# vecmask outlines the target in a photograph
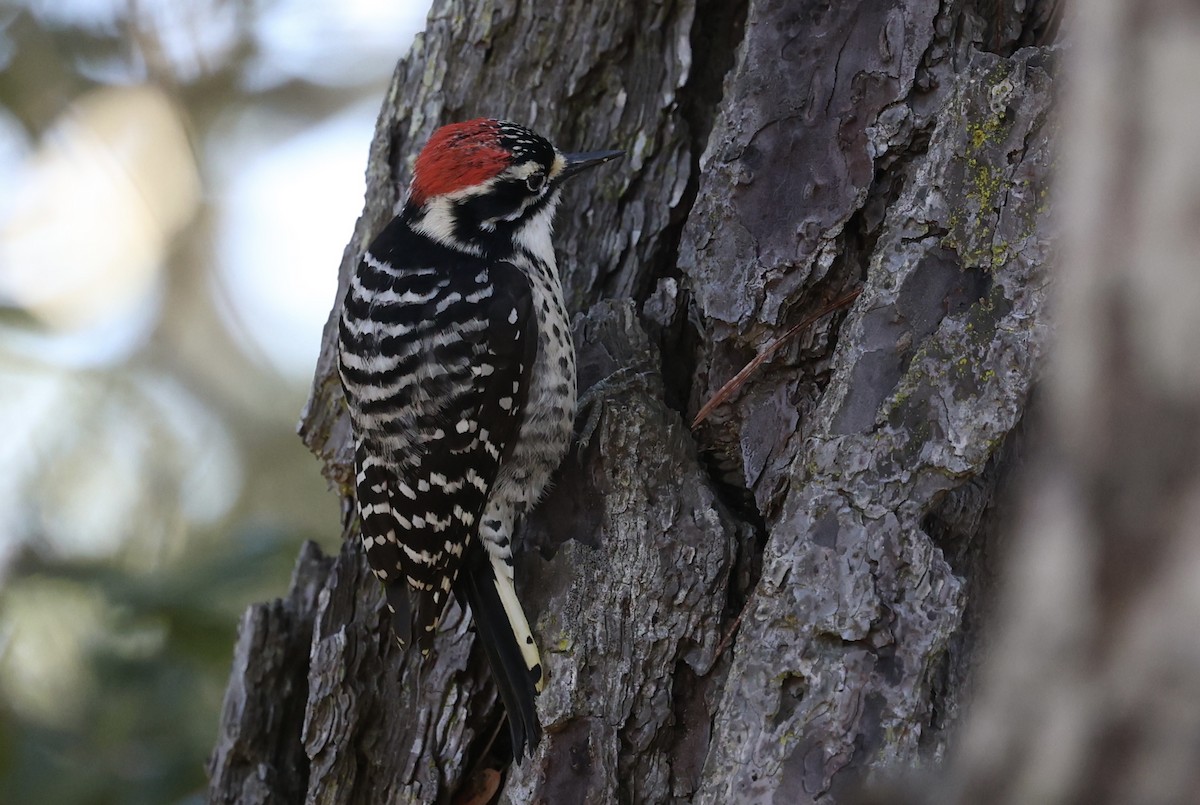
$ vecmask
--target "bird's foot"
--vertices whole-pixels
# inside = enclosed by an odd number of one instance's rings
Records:
[[[583,454],[600,423],[605,401],[621,393],[637,390],[648,390],[647,380],[653,373],[649,371],[638,371],[629,367],[623,367],[613,372],[587,389],[579,398],[577,407],[580,412],[587,411],[584,420],[577,434],[577,458],[581,463]]]

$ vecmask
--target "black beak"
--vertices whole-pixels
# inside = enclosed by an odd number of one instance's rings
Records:
[[[624,155],[623,151],[617,150],[615,151],[605,151],[569,154],[565,154],[566,166],[558,178],[560,182],[587,169],[615,159]]]

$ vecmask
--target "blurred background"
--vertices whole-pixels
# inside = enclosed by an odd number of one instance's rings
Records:
[[[335,292],[338,263],[361,207],[368,146],[389,75],[424,23],[429,0],[0,0],[0,803],[200,803],[239,616],[249,603],[285,595],[292,562],[305,538],[333,552],[339,531],[337,501],[294,432]]]

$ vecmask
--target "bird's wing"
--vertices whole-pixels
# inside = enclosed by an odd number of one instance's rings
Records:
[[[356,292],[357,279],[347,296],[348,317],[343,317],[343,385],[360,390],[354,406],[357,417],[356,483],[364,544],[370,565],[385,583],[397,637],[405,644],[415,638],[427,647],[471,542],[477,540],[478,525],[503,460],[510,451],[524,413],[529,378],[537,353],[537,333],[530,285],[524,273],[511,264],[464,261],[461,266],[444,266],[435,272],[404,272],[391,276],[389,287]],[[369,336],[346,321],[364,317],[387,324]],[[410,609],[408,587],[417,590],[416,609]]]

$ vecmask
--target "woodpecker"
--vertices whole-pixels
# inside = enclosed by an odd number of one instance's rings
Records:
[[[621,150],[565,155],[544,138],[512,122],[481,118],[438,128],[417,157],[411,186],[399,212],[368,247],[352,276],[340,317],[339,368],[354,431],[356,490],[362,541],[371,568],[383,585],[394,634],[403,647],[417,643],[426,656],[451,591],[470,610],[508,716],[515,758],[531,755],[542,735],[533,698],[544,682],[540,655],[513,585],[512,542],[516,520],[538,501],[569,447],[576,407],[575,353],[551,239],[552,221],[563,183],[583,170],[621,156]]]

